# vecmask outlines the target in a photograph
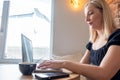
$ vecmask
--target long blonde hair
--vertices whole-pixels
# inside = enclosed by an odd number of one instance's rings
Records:
[[[100,10],[100,11],[103,15],[103,28],[104,38],[107,39],[108,39],[108,38],[110,35],[117,27],[114,21],[111,10],[109,6],[105,1],[106,0],[91,0],[84,6],[86,7],[91,4],[95,6],[96,8]],[[95,41],[97,37],[98,36],[96,31],[92,29],[90,29],[90,40],[91,42],[95,42]]]

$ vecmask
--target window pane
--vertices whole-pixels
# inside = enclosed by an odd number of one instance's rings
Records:
[[[50,29],[51,7],[51,0],[11,0],[10,5],[9,21],[8,26],[7,34],[6,49],[4,58],[9,59],[21,59],[22,54],[21,50],[21,33],[22,33],[32,40],[33,48],[33,53],[34,59],[38,59],[42,57],[47,58],[49,58],[50,52]]]

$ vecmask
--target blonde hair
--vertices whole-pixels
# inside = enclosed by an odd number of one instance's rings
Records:
[[[90,2],[89,2],[84,6],[86,7],[91,4],[95,6],[96,8],[100,10],[100,11],[103,15],[103,30],[104,38],[107,39],[108,39],[108,38],[113,31],[117,28],[115,22],[114,22],[110,7],[108,5],[105,1],[106,0],[90,0]],[[95,41],[97,37],[97,32],[95,30],[91,29],[90,30],[90,40],[91,42],[95,42]]]

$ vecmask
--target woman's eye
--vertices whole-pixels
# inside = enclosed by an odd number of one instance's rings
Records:
[[[94,13],[90,11],[88,14],[91,15]]]

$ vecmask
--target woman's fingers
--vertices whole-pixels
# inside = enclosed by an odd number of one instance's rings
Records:
[[[65,62],[62,60],[45,60],[43,63],[39,64],[38,68],[53,68],[58,69],[62,68],[62,64]]]
[[[49,66],[51,64],[51,60],[47,60],[43,61],[40,65],[39,63],[38,68],[45,67]]]

